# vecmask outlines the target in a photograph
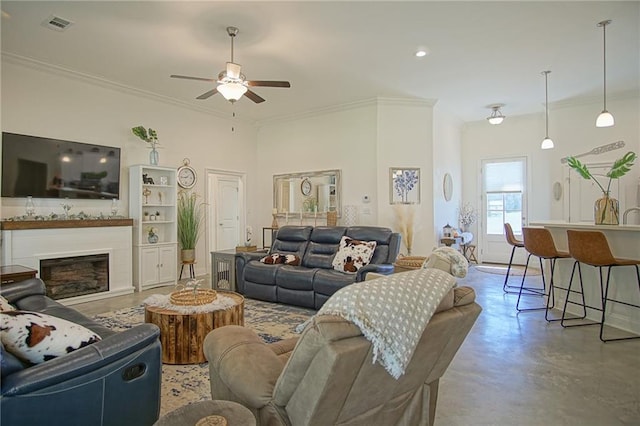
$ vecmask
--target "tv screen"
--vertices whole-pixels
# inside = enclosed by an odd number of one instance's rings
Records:
[[[120,148],[102,146],[12,133],[2,132],[2,197],[66,198],[89,199],[108,199],[119,198],[120,190]]]

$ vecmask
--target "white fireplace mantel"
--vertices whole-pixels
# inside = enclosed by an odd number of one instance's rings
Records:
[[[40,273],[40,260],[103,253],[109,253],[109,291],[59,300],[63,304],[73,304],[102,299],[119,295],[133,293],[132,268],[132,219],[108,219],[106,220],[72,220],[50,221],[2,221],[2,265],[20,265],[35,269]]]

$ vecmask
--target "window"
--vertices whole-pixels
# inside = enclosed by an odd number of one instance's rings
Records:
[[[502,235],[504,231],[504,223],[510,223],[515,234],[521,234],[522,228],[524,182],[524,161],[508,161],[494,162],[485,164],[484,182],[486,198],[485,214],[486,231],[487,235]]]

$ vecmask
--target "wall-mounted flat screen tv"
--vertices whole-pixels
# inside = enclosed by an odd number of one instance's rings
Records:
[[[103,146],[48,138],[2,132],[2,197],[16,197],[90,199],[107,199],[120,198],[120,148]]]

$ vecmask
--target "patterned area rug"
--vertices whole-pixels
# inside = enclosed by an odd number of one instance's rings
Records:
[[[192,402],[211,399],[208,363],[188,365],[170,365],[164,364],[162,369],[161,416],[175,409]],[[282,339],[296,336],[295,327],[302,323],[316,312],[312,310],[248,299],[245,299],[245,307],[244,312],[245,326],[254,330],[267,342],[277,341]],[[124,330],[144,322],[144,310],[143,305],[132,307],[94,316],[95,320],[107,327],[116,330]]]

